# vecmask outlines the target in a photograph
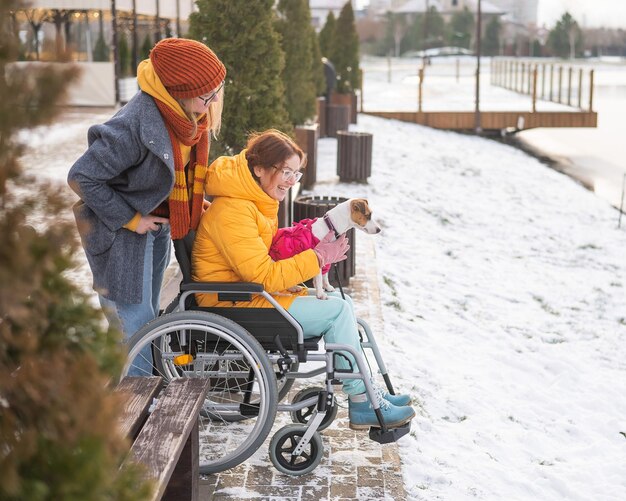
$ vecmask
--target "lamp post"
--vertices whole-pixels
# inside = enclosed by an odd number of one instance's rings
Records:
[[[480,68],[481,46],[481,0],[478,0],[477,6],[476,41],[476,56],[477,60],[476,69],[476,85],[475,108],[475,132],[478,134],[482,133],[480,107]]]
[[[156,0],[156,13],[155,34],[155,43],[159,42],[161,39],[161,34],[160,17],[159,0]]]
[[[180,9],[180,0],[176,0],[176,28],[177,38],[181,38],[181,30]]]

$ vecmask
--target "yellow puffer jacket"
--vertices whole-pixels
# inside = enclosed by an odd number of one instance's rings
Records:
[[[234,282],[254,282],[262,284],[267,291],[272,293],[283,307],[288,308],[297,295],[285,290],[313,277],[319,272],[319,263],[314,250],[307,250],[291,258],[275,262],[268,256],[268,249],[277,230],[277,218],[279,203],[267,195],[254,180],[249,170],[244,150],[236,156],[219,158],[209,166],[205,187],[206,194],[215,197],[210,207],[203,215],[197,231],[192,254],[193,279],[201,281]],[[238,307],[271,307],[270,303],[258,295],[250,302],[217,301],[217,294],[198,294],[197,299],[201,306]]]

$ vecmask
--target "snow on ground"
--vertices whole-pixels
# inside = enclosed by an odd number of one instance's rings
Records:
[[[405,483],[411,499],[626,500],[626,476],[624,470],[626,398],[626,310],[624,250],[626,243],[625,229],[617,230],[617,211],[572,180],[553,171],[522,152],[494,141],[360,115],[357,129],[374,133],[373,172],[367,185],[340,183],[335,175],[336,139],[319,140],[317,195],[366,196],[385,231],[375,239],[385,322],[385,333],[376,333],[397,387],[414,395],[417,414],[411,434],[400,441]],[[78,135],[70,120],[34,133],[43,138],[24,160],[26,165],[64,182],[66,171],[86,146],[86,125],[101,121],[109,109],[75,118],[85,129]],[[365,95],[373,107],[389,99],[387,109],[403,109],[405,96],[400,85],[374,95],[366,73]]]
[[[411,436],[400,441],[405,481],[411,499],[569,499],[626,499],[626,480],[623,467],[626,425],[626,355],[625,232],[617,229],[617,212],[573,181],[517,150],[489,140],[360,115],[357,130],[372,132],[374,145],[372,175],[368,185],[320,183],[314,193],[344,196],[367,196],[384,232],[375,238],[385,320],[384,355],[401,389],[415,395],[417,415]],[[335,139],[320,140],[319,167],[333,178]]]

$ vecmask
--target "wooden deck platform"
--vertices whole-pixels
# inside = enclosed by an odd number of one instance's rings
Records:
[[[555,111],[528,112],[520,111],[481,111],[481,126],[484,131],[522,130],[540,127],[597,127],[597,112],[589,111],[575,111],[571,112]],[[475,115],[474,111],[462,112],[439,111],[435,112],[366,112],[365,114],[419,124],[439,129],[460,130],[475,130]]]

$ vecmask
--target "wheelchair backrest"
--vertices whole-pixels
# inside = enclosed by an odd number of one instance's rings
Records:
[[[195,231],[191,230],[184,238],[175,240],[173,241],[175,256],[178,262],[183,278],[183,283],[188,283],[192,281],[191,262],[191,257],[193,244],[195,237]]]

